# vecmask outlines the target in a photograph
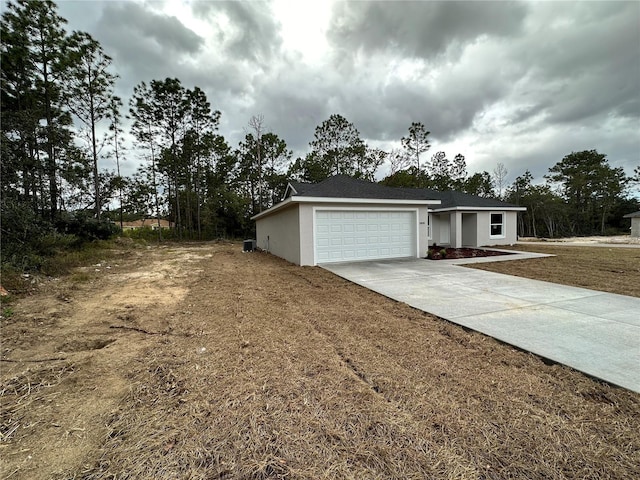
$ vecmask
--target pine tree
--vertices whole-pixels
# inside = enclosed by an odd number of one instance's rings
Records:
[[[94,207],[95,217],[100,220],[102,206],[98,159],[100,151],[106,142],[106,138],[101,143],[97,137],[96,130],[98,123],[110,116],[114,106],[114,87],[116,76],[107,71],[111,63],[111,58],[105,54],[99,43],[92,38],[89,34],[81,32],[74,32],[68,40],[70,65],[70,77],[69,94],[67,102],[71,111],[85,126],[88,130],[87,138],[90,148],[93,170],[94,195],[95,203]]]

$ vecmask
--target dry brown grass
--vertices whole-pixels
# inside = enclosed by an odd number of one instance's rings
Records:
[[[467,265],[469,267],[551,282],[631,296],[640,297],[640,248],[608,247],[546,245],[542,243],[534,245],[518,245],[506,248],[521,251],[552,254],[556,257]]]
[[[59,447],[73,441],[73,432],[50,447],[38,441],[38,429],[17,428],[4,443],[3,474],[16,478],[363,479],[480,478],[484,479],[637,478],[640,473],[640,395],[593,380],[569,368],[556,365],[355,286],[319,268],[299,268],[267,254],[240,254],[241,246],[205,245],[188,250],[152,251],[137,268],[88,284],[82,284],[70,293],[69,314],[82,309],[88,293],[111,296],[129,292],[127,303],[115,307],[99,329],[100,308],[93,306],[94,318],[83,330],[87,341],[109,335],[117,340],[103,348],[66,354],[74,369],[39,369],[43,378],[53,378],[47,394],[75,406],[71,414],[44,401],[20,414],[21,426],[38,418],[46,435],[47,421],[86,428],[82,434],[92,447],[52,468],[46,461],[61,454]],[[36,346],[20,343],[19,334],[40,333],[40,341],[60,345],[65,326],[62,321],[45,329],[28,326],[20,308],[5,328],[12,356],[25,355]],[[160,297],[180,285],[188,287],[186,294],[164,303],[134,303],[131,278],[152,267],[146,278]],[[4,375],[6,412],[17,411],[14,404],[25,399],[24,374]],[[161,279],[152,273],[163,268],[181,281]],[[24,463],[27,448],[34,454],[30,464]]]

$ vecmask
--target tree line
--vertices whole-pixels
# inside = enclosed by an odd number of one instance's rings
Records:
[[[294,160],[285,140],[267,128],[262,114],[249,119],[244,138],[235,148],[217,131],[222,113],[212,107],[205,92],[196,86],[186,88],[178,78],[156,79],[136,85],[126,106],[114,93],[118,75],[112,71],[112,59],[87,32],[68,32],[54,1],[9,1],[2,16],[1,153],[2,261],[27,266],[26,253],[65,238],[88,240],[110,236],[124,221],[142,218],[168,219],[173,229],[165,234],[180,239],[203,239],[250,236],[253,226],[250,217],[279,202],[290,179],[315,183],[337,173],[374,181],[382,165],[386,165],[389,173],[381,181],[384,185],[459,191],[482,196],[499,198],[529,208],[519,219],[519,234],[552,236],[595,233],[620,228],[620,215],[638,208],[638,200],[629,196],[628,189],[639,177],[638,169],[628,178],[622,169],[609,166],[606,156],[595,151],[573,152],[550,168],[544,184],[536,184],[528,170],[508,186],[506,168],[499,163],[491,174],[486,171],[469,174],[463,154],[450,158],[442,150],[428,157],[430,133],[421,122],[412,122],[398,149],[387,151],[368,146],[355,126],[340,114],[334,114],[317,126],[307,154]],[[128,177],[121,174],[122,162],[135,159],[142,161],[136,172]],[[137,141],[135,150],[128,149],[123,140],[128,132]],[[116,169],[104,169],[107,159]]]

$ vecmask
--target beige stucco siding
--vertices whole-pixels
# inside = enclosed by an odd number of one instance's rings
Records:
[[[640,217],[635,217],[631,218],[631,236],[636,237],[640,237]]]
[[[262,218],[256,219],[256,235],[257,247],[296,264],[301,264],[301,245],[299,206],[295,204],[289,207]]]
[[[314,258],[313,227],[313,204],[300,204],[300,265],[315,265]]]
[[[336,210],[342,211],[397,212],[408,212],[412,214],[415,229],[413,241],[416,245],[415,256],[420,257],[425,256],[429,245],[434,243],[458,248],[464,246],[478,247],[485,246],[514,244],[517,240],[517,212],[500,210],[477,210],[455,209],[432,213],[432,238],[428,239],[428,206],[423,204],[403,203],[392,203],[359,201],[351,202],[325,202],[319,201],[297,202],[288,205],[284,202],[273,211],[268,211],[261,217],[256,219],[256,238],[258,247],[299,265],[315,265],[317,261],[315,234],[317,212]],[[503,220],[503,235],[491,237],[491,213],[501,213]],[[324,243],[320,251],[321,258],[327,259],[326,233],[327,225],[320,225],[324,233],[320,237]],[[402,245],[394,244],[405,254],[410,251],[407,244]],[[333,258],[342,258],[339,248],[332,251]],[[369,258],[377,258],[376,247],[372,246]],[[339,228],[342,215],[336,217],[336,227]],[[326,224],[327,215],[320,215]],[[381,255],[389,255],[389,249]]]
[[[448,242],[444,243],[443,242],[442,230],[446,229],[448,231],[450,230],[449,219],[448,213],[443,218],[443,215],[436,213],[432,213],[431,220],[431,237],[428,241],[428,246],[437,245],[448,245]]]
[[[478,226],[477,218],[478,214],[474,212],[472,213],[462,213],[462,247],[477,247],[477,236],[476,234]]]
[[[477,213],[477,246],[504,245],[508,245],[516,243],[517,239],[517,212],[511,211],[504,211],[496,210],[494,211],[483,211]],[[490,221],[491,223],[491,213],[503,213],[503,226],[504,238],[492,238],[490,234],[491,230]]]
[[[437,212],[432,214],[432,238],[428,244],[432,244],[450,246],[454,248],[467,247],[477,247],[495,245],[509,245],[517,242],[517,212],[496,210],[490,211],[478,211],[452,210],[447,212]],[[490,225],[491,213],[503,213],[503,228],[504,236],[492,238]]]

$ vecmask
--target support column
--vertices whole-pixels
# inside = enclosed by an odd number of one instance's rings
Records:
[[[452,248],[460,248],[462,245],[462,213],[458,211],[454,211],[450,216],[450,228],[451,234],[450,243]]]

